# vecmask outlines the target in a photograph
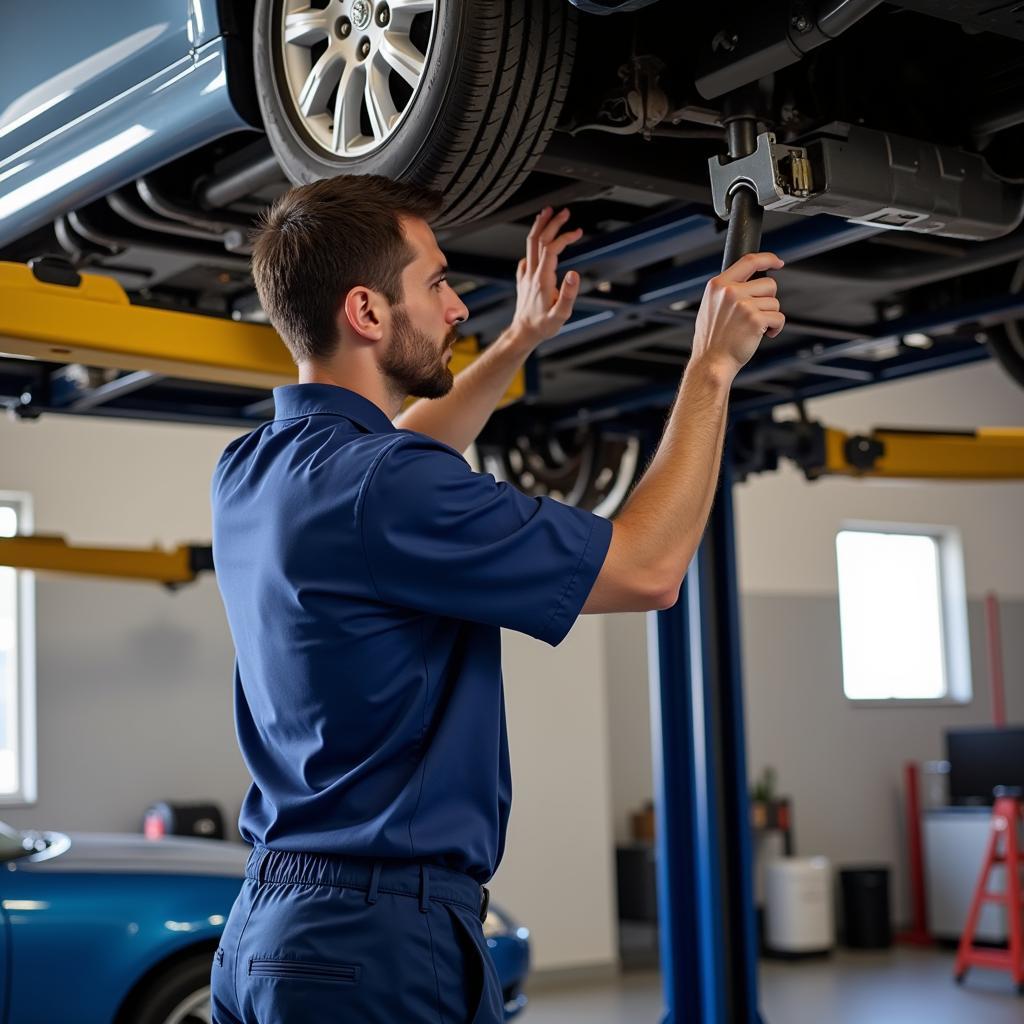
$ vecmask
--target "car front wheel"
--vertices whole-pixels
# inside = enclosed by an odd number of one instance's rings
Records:
[[[136,1024],[210,1024],[212,1019],[210,1000],[210,980],[212,952],[192,956],[168,967],[153,978],[131,1001],[131,1007],[121,1019]]]
[[[254,25],[254,56],[257,93],[268,138],[287,176],[297,184],[346,173],[383,175],[436,189],[445,195],[439,226],[479,219],[502,204],[520,185],[547,142],[565,98],[575,42],[575,10],[564,0],[310,0],[257,0]]]

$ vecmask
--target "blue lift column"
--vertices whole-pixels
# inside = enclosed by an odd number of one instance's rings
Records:
[[[719,489],[704,538],[687,573],[679,601],[673,608],[648,616],[648,630],[656,823],[661,960],[667,1024],[758,1024],[757,951],[742,690],[741,644],[734,530],[732,469],[727,438]],[[740,187],[732,194],[723,268],[760,245],[762,212],[751,189]],[[727,113],[730,155],[734,158],[753,151],[757,123],[739,99]]]
[[[757,943],[752,884],[752,860],[745,749],[739,619],[731,473],[727,451],[719,491],[706,534],[688,572],[679,602],[672,609],[647,616],[656,815],[661,962],[666,1010],[665,1024],[756,1024],[759,1020],[757,989]]]

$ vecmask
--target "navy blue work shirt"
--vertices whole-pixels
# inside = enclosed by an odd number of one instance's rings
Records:
[[[327,384],[298,384],[275,388],[275,419],[227,446],[212,481],[214,565],[236,649],[235,697],[237,736],[253,781],[242,806],[239,827],[245,840],[278,849],[425,861],[464,871],[482,883],[492,876],[503,851],[511,788],[501,671],[499,627],[513,628],[556,646],[576,620],[602,565],[611,537],[611,522],[548,498],[535,499],[472,469],[457,451],[425,435],[396,429],[381,409],[355,392]]]

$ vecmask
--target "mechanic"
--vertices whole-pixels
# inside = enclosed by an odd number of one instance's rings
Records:
[[[784,324],[773,278],[752,275],[783,266],[773,254],[747,255],[708,284],[697,319],[692,351],[658,451],[615,523],[549,498],[533,498],[470,468],[463,457],[528,356],[570,317],[580,280],[572,271],[557,286],[557,258],[582,232],[567,230],[569,211],[542,210],[532,225],[518,272],[513,323],[455,381],[447,365],[467,308],[447,280],[445,260],[429,224],[441,205],[436,194],[376,176],[345,176],[292,188],[266,213],[254,238],[253,272],[262,305],[298,364],[299,383],[274,389],[275,419],[228,445],[212,477],[214,562],[236,650],[235,698],[238,741],[253,780],[240,812],[240,831],[252,848],[244,884],[226,925],[212,970],[213,1020],[219,1024],[309,1024],[313,1022],[496,1024],[503,1019],[503,994],[482,933],[487,883],[501,860],[511,795],[498,629],[506,626],[557,646],[579,614],[670,608],[702,534],[716,485],[731,382],[765,335],[776,336]],[[400,412],[409,395],[423,400]]]

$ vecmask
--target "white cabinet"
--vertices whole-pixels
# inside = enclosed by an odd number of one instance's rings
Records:
[[[984,860],[991,832],[992,813],[989,807],[951,807],[926,811],[923,816],[923,836],[929,932],[938,939],[958,940],[964,927]],[[1006,908],[989,903],[983,905],[975,938],[984,942],[1001,942],[1007,939]],[[989,891],[1002,891],[1006,884],[1004,868],[998,864],[989,875]]]

